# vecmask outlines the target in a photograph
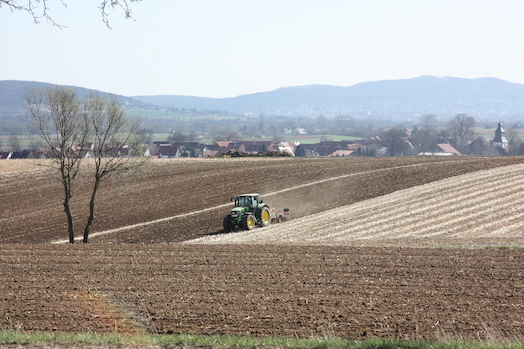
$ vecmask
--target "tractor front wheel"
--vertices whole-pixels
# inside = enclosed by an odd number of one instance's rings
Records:
[[[232,216],[228,215],[224,217],[223,222],[223,230],[226,232],[231,232],[234,228],[231,223],[231,217]]]
[[[244,230],[252,230],[255,226],[255,222],[256,224],[255,217],[254,219],[253,215],[247,214],[249,215],[244,215],[242,218],[242,226]]]

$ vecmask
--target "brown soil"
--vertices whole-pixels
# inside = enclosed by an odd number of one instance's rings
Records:
[[[154,161],[138,179],[106,183],[98,201],[96,221],[91,244],[48,244],[55,240],[66,238],[65,216],[61,207],[61,187],[44,169],[0,173],[0,315],[0,328],[76,332],[81,331],[135,333],[206,333],[297,336],[302,337],[332,335],[353,338],[386,337],[447,339],[454,338],[481,339],[521,339],[524,335],[524,275],[522,270],[524,251],[509,249],[434,249],[324,246],[216,245],[182,245],[177,242],[220,232],[222,218],[229,209],[229,198],[237,193],[258,192],[267,197],[266,202],[278,209],[288,207],[298,217],[357,202],[414,186],[473,171],[524,162],[524,158],[495,158],[434,159],[430,158],[358,159],[227,159],[180,161]],[[81,186],[74,196],[77,218],[86,213],[85,186]],[[103,233],[120,227],[128,227],[113,233]],[[77,219],[78,231],[83,222]]]
[[[179,242],[211,234],[221,233],[222,219],[232,206],[228,206],[231,197],[238,194],[256,192],[260,193],[266,203],[280,211],[288,207],[295,218],[358,202],[407,188],[474,171],[524,162],[523,157],[462,158],[444,159],[407,157],[403,158],[301,159],[242,159],[154,160],[138,174],[124,178],[116,178],[105,183],[98,196],[92,242],[161,243]],[[63,190],[50,169],[42,167],[36,170],[29,170],[0,174],[0,187],[2,191],[0,203],[0,243],[44,243],[67,238],[67,226],[62,204]],[[87,191],[88,178],[80,178],[77,189],[73,194],[73,208],[75,213],[77,237],[81,236],[86,221],[89,195]],[[95,236],[96,233],[123,227],[119,232]],[[153,224],[131,226],[149,222]]]
[[[421,249],[249,246],[107,244],[67,245],[17,245],[1,245],[0,304],[0,327],[25,330],[66,331],[181,333],[299,336],[340,336],[352,338],[386,337],[447,339],[452,338],[482,339],[521,338],[524,334],[523,312],[524,288],[524,251],[511,250]]]

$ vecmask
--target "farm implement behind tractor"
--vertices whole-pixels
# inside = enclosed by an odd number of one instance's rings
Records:
[[[235,206],[228,215],[223,218],[223,228],[225,232],[229,232],[239,227],[245,230],[250,230],[258,226],[264,227],[269,225],[273,222],[281,222],[290,218],[290,214],[289,209],[284,209],[284,213],[277,213],[261,200],[259,194],[243,194],[232,198],[231,201],[235,201]]]

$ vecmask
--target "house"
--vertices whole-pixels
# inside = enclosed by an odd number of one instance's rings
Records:
[[[318,156],[327,156],[333,153],[338,150],[342,149],[341,144],[338,142],[317,142],[319,143],[311,144],[306,144],[302,145],[307,149],[305,150],[309,150],[314,153],[318,154]]]
[[[469,154],[474,155],[480,156],[493,155],[493,148],[490,143],[492,142],[481,136],[479,136],[473,141],[469,143]]]
[[[222,146],[217,152],[216,155],[226,154],[230,152],[245,152],[245,148],[243,144],[240,142],[228,142],[230,143],[226,146]]]
[[[348,143],[345,145],[345,149],[350,150],[355,150],[355,151],[359,149],[363,150],[367,148],[367,146],[359,143]]]
[[[422,156],[462,156],[462,153],[460,152],[451,145],[446,143],[441,143],[436,145],[434,151],[430,152],[422,152],[417,154],[417,155]]]
[[[343,150],[339,149],[341,150],[336,150],[336,151],[329,155],[327,155],[331,157],[346,156],[355,156],[356,154],[355,150]]]
[[[218,150],[210,150],[204,149],[203,152],[203,156],[205,157],[209,157],[216,156],[218,154]]]
[[[282,153],[288,153],[292,155],[293,156],[295,156],[295,152],[296,146],[297,146],[301,143],[297,142],[280,142],[278,145],[278,151]]]
[[[243,147],[244,145],[245,152],[255,154],[259,152],[263,152],[274,151],[277,149],[273,146],[272,141],[242,141]]]
[[[178,146],[163,144],[158,147],[158,157],[161,158],[178,158],[182,156],[181,153],[181,148]]]
[[[22,150],[24,151],[20,151],[12,152],[10,156],[10,159],[27,159],[29,156],[29,151],[27,150]]]
[[[228,145],[232,142],[230,141],[218,141],[214,143],[215,150],[218,150],[223,147],[228,147]]]
[[[442,144],[437,144],[437,150],[440,152],[446,153],[450,153],[452,157],[453,156],[462,156],[462,153],[460,152],[451,145],[449,144],[444,143]]]
[[[296,127],[295,128],[293,131],[293,134],[300,135],[305,135],[309,133],[303,128],[297,127]]]

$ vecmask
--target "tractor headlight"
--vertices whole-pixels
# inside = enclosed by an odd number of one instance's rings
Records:
[[[231,214],[232,219],[233,218],[237,218],[238,216],[238,212],[236,211],[232,211]]]

